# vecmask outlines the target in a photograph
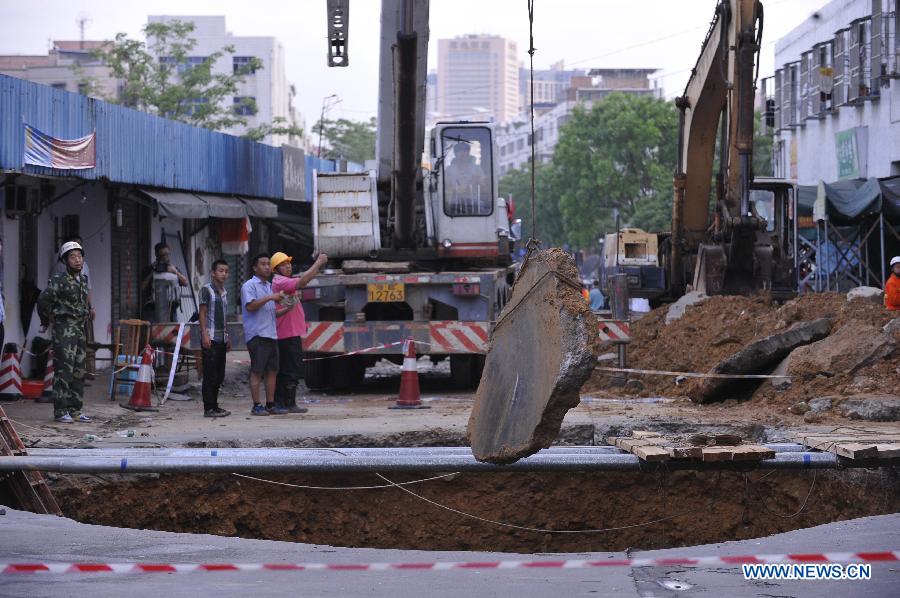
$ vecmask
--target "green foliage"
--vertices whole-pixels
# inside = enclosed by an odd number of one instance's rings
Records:
[[[672,198],[672,177],[676,164],[678,114],[673,104],[662,100],[619,93],[613,93],[594,105],[590,111],[576,109],[571,119],[563,126],[553,159],[560,180],[566,183],[560,188],[559,206],[568,239],[574,246],[595,247],[597,239],[615,228],[614,210],[619,212],[622,224],[657,230],[669,227]]]
[[[531,168],[528,164],[522,169],[509,171],[499,182],[499,195],[505,198],[512,197],[516,210],[515,217],[522,219],[522,235],[526,240],[534,236],[543,242],[544,246],[559,246],[566,242],[566,234],[564,229],[557,199],[558,178],[552,164],[544,165],[538,164],[535,174],[535,213],[536,229],[532,228],[531,205]]]
[[[193,56],[198,41],[192,36],[194,24],[188,21],[171,20],[166,22],[147,24],[143,29],[147,42],[129,39],[124,33],[119,33],[110,47],[93,51],[110,67],[112,76],[122,81],[118,97],[104,99],[129,107],[193,125],[218,130],[247,124],[247,115],[238,113],[233,102],[247,76],[263,68],[259,59],[253,58],[234,72],[216,73],[212,69],[218,60],[235,52],[233,46],[227,46],[198,60]],[[277,122],[262,125],[247,132],[250,138],[260,139],[270,134],[302,135],[302,130],[282,119]],[[255,102],[248,98],[240,105],[250,114],[256,114]]]
[[[315,129],[320,130],[323,138],[327,144],[327,148],[323,149],[323,157],[331,159],[341,158],[361,164],[375,158],[376,132],[376,120],[373,116],[369,121],[355,121],[342,118],[335,120],[324,120],[324,127],[321,121]]]

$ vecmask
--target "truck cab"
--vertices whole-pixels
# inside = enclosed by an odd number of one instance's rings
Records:
[[[427,210],[429,238],[433,239],[439,258],[461,259],[500,264],[509,264],[510,248],[510,223],[505,200],[498,198],[497,168],[493,142],[493,124],[486,122],[460,122],[456,123],[438,123],[431,132],[430,147],[432,169],[428,177],[429,206]]]

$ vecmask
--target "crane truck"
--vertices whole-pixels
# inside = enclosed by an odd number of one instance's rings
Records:
[[[362,382],[366,368],[382,357],[400,363],[404,339],[415,338],[419,355],[428,354],[434,361],[449,359],[452,379],[460,386],[469,386],[479,381],[492,325],[508,298],[514,272],[511,263],[512,226],[505,201],[498,196],[494,130],[492,122],[438,122],[429,133],[427,168],[422,167],[425,148],[425,91],[429,6],[428,0],[382,0],[375,168],[363,173],[315,173],[312,212],[315,251],[327,254],[330,266],[304,289],[302,297],[309,328],[303,344],[307,357],[306,382],[310,388],[353,387]],[[329,65],[348,66],[349,0],[328,0]]]
[[[612,273],[626,273],[632,296],[672,301],[691,289],[707,294],[746,294],[759,290],[770,290],[775,298],[788,298],[796,292],[796,232],[793,222],[796,204],[796,185],[786,180],[754,177],[752,170],[754,118],[757,66],[763,28],[763,6],[759,0],[721,0],[683,95],[675,99],[679,114],[678,159],[674,181],[674,194],[671,233],[648,233],[634,228],[607,236],[600,267],[602,280]],[[717,144],[719,169],[713,173]]]

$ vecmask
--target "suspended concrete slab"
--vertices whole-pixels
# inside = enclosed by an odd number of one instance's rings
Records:
[[[467,431],[473,454],[480,461],[501,464],[510,463],[550,446],[558,435],[565,413],[579,403],[579,391],[590,375],[596,362],[595,352],[598,336],[598,322],[582,296],[577,268],[572,257],[560,249],[535,251],[525,262],[512,289],[510,300],[502,312],[494,329]]]

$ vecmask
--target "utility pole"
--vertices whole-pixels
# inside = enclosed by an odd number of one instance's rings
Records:
[[[332,94],[323,98],[319,128],[319,137],[317,157],[321,159],[323,133],[324,127],[324,118],[327,110],[328,110],[337,104],[341,102],[341,101],[336,94]],[[336,100],[330,103],[329,100]]]

